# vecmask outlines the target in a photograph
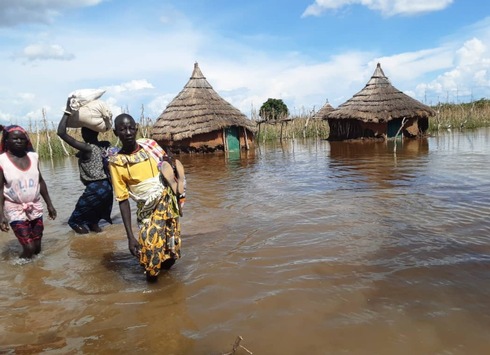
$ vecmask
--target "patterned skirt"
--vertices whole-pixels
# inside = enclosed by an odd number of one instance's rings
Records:
[[[83,193],[78,200],[75,209],[67,222],[70,226],[90,224],[96,224],[102,219],[112,224],[111,214],[113,203],[113,189],[109,180],[99,180],[88,183]]]
[[[162,268],[166,265],[171,266],[175,260],[180,258],[181,242],[181,236],[180,223],[176,209],[176,197],[166,188],[162,192],[161,197],[155,201],[154,209],[149,218],[139,218],[143,214],[141,210],[145,203],[138,203],[138,222],[140,226],[139,237],[139,243],[141,248],[140,259],[140,263],[145,269],[147,274],[151,276],[157,276]]]

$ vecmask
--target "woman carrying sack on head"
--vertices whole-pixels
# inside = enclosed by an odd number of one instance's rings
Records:
[[[70,106],[70,99],[68,99],[67,105],[58,127],[57,133],[59,137],[72,147],[78,150],[77,155],[81,182],[84,184],[85,188],[83,193],[79,198],[75,207],[68,221],[69,226],[78,234],[86,234],[90,231],[98,233],[102,231],[99,225],[100,220],[105,220],[112,225],[111,215],[113,203],[113,191],[108,172],[106,159],[107,157],[107,152],[110,147],[110,142],[98,140],[99,132],[90,129],[86,127],[81,128],[82,137],[84,141],[78,141],[67,133],[67,123],[73,111]]]

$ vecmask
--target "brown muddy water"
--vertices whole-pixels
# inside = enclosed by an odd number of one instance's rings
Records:
[[[113,208],[114,225],[105,225],[103,233],[77,236],[65,224],[82,190],[75,159],[69,158],[40,165],[59,215],[56,221],[47,220],[42,254],[32,262],[22,264],[17,257],[20,247],[12,233],[0,233],[0,354],[138,354],[223,354],[231,351],[236,337],[243,337],[241,344],[255,354],[487,354],[490,350],[490,170],[490,129],[472,132],[449,132],[424,140],[399,142],[395,155],[392,143],[331,143],[319,140],[297,140],[265,146],[241,157],[220,155],[181,156],[188,178],[188,197],[182,222],[183,256],[170,271],[162,274],[156,284],[147,284],[137,260],[130,256],[117,204]],[[248,354],[239,347],[235,354]]]

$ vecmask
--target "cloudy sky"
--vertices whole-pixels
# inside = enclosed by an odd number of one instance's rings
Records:
[[[156,118],[187,83],[196,61],[211,85],[222,97],[251,118],[268,98],[283,99],[293,115],[319,110],[327,101],[336,108],[363,88],[373,73],[378,61],[394,87],[431,106],[441,102],[463,102],[490,97],[490,0],[160,0],[0,0],[0,124],[39,121],[44,114],[49,121],[59,122],[68,94],[75,90],[91,88],[107,90],[102,97],[111,107],[114,114],[126,111],[139,119],[143,107],[145,117]]]

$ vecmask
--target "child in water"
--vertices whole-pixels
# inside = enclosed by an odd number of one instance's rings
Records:
[[[40,253],[44,227],[43,220],[43,207],[40,197],[45,201],[50,219],[55,219],[57,213],[51,201],[46,184],[39,169],[38,154],[34,151],[27,132],[20,126],[13,125],[6,127],[0,126],[2,133],[0,144],[0,230],[7,232],[9,228],[9,224],[23,249],[19,257],[29,259]]]

